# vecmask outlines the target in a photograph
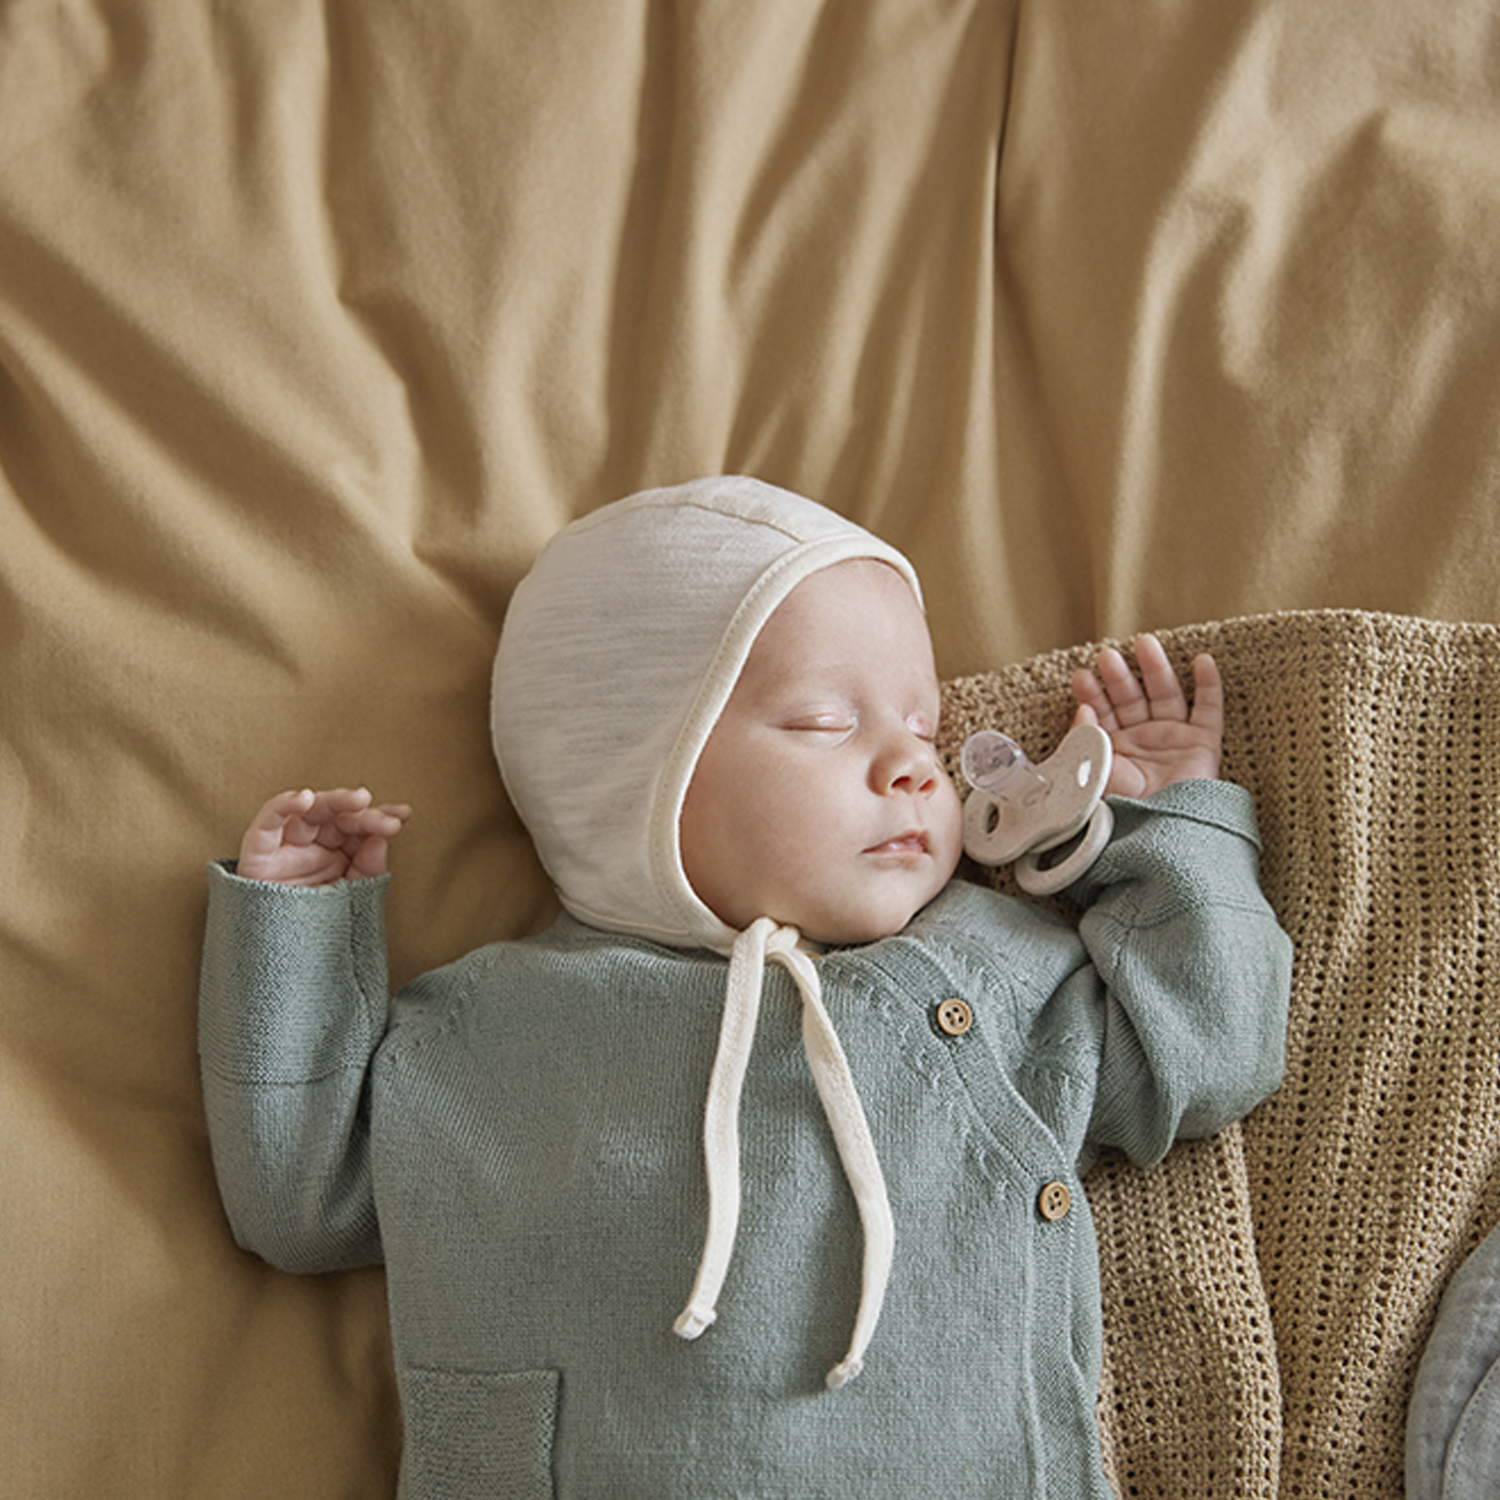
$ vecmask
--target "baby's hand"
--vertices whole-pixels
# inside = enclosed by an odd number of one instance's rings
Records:
[[[281,793],[264,804],[247,830],[241,843],[237,873],[244,878],[308,886],[330,884],[345,878],[365,878],[385,873],[388,841],[399,832],[412,812],[405,804],[374,806],[368,789],[339,789],[326,791],[305,790]]]
[[[1216,778],[1219,770],[1223,722],[1223,683],[1215,659],[1204,653],[1193,662],[1194,692],[1191,707],[1158,639],[1144,634],[1133,644],[1141,681],[1118,651],[1108,648],[1097,656],[1097,674],[1081,669],[1074,674],[1073,687],[1079,706],[1075,722],[1098,724],[1109,734],[1115,753],[1107,792],[1132,797],[1144,797],[1178,780]]]

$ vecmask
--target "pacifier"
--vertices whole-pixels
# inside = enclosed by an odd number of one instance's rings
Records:
[[[972,790],[964,809],[964,849],[973,860],[988,867],[1015,862],[1017,883],[1026,891],[1037,896],[1052,895],[1074,881],[1101,854],[1113,828],[1113,814],[1103,798],[1114,752],[1108,734],[1095,724],[1078,724],[1070,730],[1052,756],[1035,766],[1016,741],[996,730],[980,730],[966,739],[961,752],[961,769]],[[1077,846],[1055,862],[1043,862],[1041,857],[1078,838]]]

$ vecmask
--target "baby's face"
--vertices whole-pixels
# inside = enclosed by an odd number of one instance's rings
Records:
[[[961,852],[961,804],[933,748],[941,700],[930,639],[922,613],[904,578],[879,561],[855,560],[818,571],[799,583],[766,622],[699,760],[685,800],[680,825],[683,867],[695,891],[719,918],[738,931],[763,915],[797,927],[807,938],[824,943],[866,942],[895,933],[951,879]]]

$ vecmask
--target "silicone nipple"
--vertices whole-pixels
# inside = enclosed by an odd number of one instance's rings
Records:
[[[1027,806],[1045,793],[1048,786],[1047,778],[1040,773],[1017,742],[998,730],[980,730],[965,740],[961,753],[961,768],[965,778],[974,789],[1021,807]]]

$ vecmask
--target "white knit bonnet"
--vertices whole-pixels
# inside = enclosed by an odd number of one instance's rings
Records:
[[[695,1339],[713,1323],[737,1234],[740,1203],[738,1111],[756,1028],[767,960],[786,968],[802,998],[803,1046],[861,1217],[864,1245],[861,1301],[847,1354],[827,1375],[830,1388],[858,1376],[881,1309],[894,1251],[894,1225],[878,1158],[850,1069],[823,1001],[816,964],[797,930],[763,917],[738,934],[715,915],[690,887],[680,858],[679,820],[695,765],[766,619],[797,584],[815,571],[852,558],[878,559],[899,570],[921,600],[915,572],[902,555],[863,529],[810,500],[751,478],[729,476],[644,492],[597,510],[556,535],[518,589],[508,612],[493,672],[493,741],[505,784],[568,911],[590,925],[682,947],[707,947],[729,954],[725,1004],[705,1108],[704,1146],[710,1211],[699,1272],[674,1331]]]
[[[921,600],[916,574],[904,556],[864,529],[811,500],[750,477],[716,477],[644,492],[605,506],[562,530],[545,548],[512,599],[495,662],[492,704],[493,743],[506,787],[568,912],[592,925],[676,946],[706,946],[727,953],[736,935],[695,895],[681,867],[679,818],[693,770],[763,624],[796,584],[813,572],[849,558],[876,558],[898,569]]]

